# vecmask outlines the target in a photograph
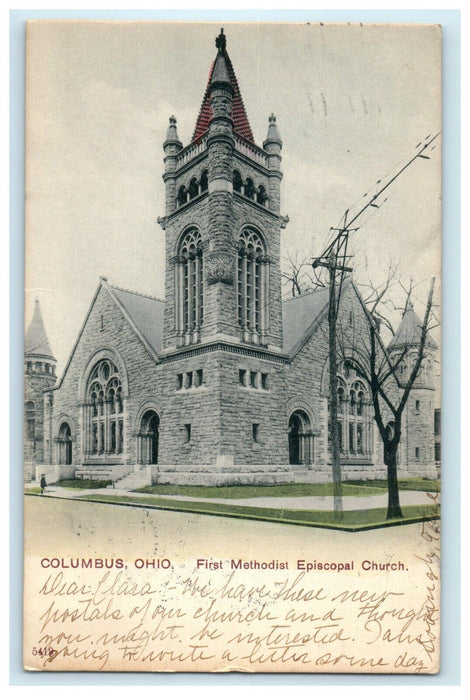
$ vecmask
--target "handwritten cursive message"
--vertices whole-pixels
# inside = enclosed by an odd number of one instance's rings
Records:
[[[439,529],[437,520],[418,524],[420,549],[396,556],[328,558],[320,551],[315,558],[254,559],[197,557],[181,561],[140,556],[128,561],[119,557],[34,557],[27,562],[28,606],[29,625],[25,638],[25,667],[41,670],[138,671],[186,671],[237,670],[287,672],[432,673],[438,671],[439,585]]]

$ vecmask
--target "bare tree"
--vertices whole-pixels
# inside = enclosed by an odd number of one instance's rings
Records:
[[[350,337],[346,343],[339,332],[339,338],[344,360],[368,384],[371,393],[374,416],[384,447],[384,461],[387,468],[388,492],[388,502],[387,519],[402,517],[399,496],[397,466],[398,449],[402,435],[402,419],[407,402],[431,343],[429,336],[433,315],[434,278],[431,282],[423,319],[417,338],[404,338],[402,343],[393,348],[393,352],[386,348],[380,334],[380,325],[384,323],[389,331],[393,334],[394,330],[384,309],[391,304],[387,294],[397,271],[390,266],[385,282],[361,300],[367,321],[368,341],[366,347],[361,343],[360,351],[351,353]],[[411,294],[413,287],[412,282],[407,289],[399,282],[406,296],[405,312],[409,307]],[[404,375],[400,370],[406,360],[409,372]]]
[[[299,258],[297,253],[293,256],[290,254],[286,255],[284,259],[283,270],[281,274],[282,278],[287,285],[293,297],[301,295],[305,292],[325,286],[325,283],[320,280],[316,273],[312,268],[310,257]]]

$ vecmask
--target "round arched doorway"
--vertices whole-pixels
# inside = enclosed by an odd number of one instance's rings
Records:
[[[314,456],[314,441],[310,418],[304,410],[296,410],[291,415],[289,421],[289,456],[290,464],[295,465],[308,465],[313,464]]]
[[[158,464],[159,434],[159,416],[155,411],[150,409],[145,412],[142,417],[138,437],[139,462],[142,464]]]
[[[64,421],[61,425],[59,430],[58,441],[58,458],[59,464],[72,465],[72,440],[71,429],[69,423]]]

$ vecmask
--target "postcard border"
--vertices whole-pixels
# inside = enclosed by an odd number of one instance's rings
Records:
[[[73,10],[11,10],[10,15],[10,213],[10,491],[10,609],[13,613],[10,618],[10,685],[21,686],[86,685],[234,685],[338,685],[368,685],[367,677],[350,674],[321,675],[259,674],[254,677],[248,674],[182,674],[106,673],[34,674],[23,670],[21,657],[22,641],[22,471],[18,467],[22,457],[22,439],[24,263],[24,24],[27,19],[72,19],[240,21],[326,22],[439,23],[443,28],[443,102],[444,146],[443,187],[444,195],[443,218],[443,452],[447,471],[443,476],[442,638],[441,653],[441,672],[435,676],[395,676],[374,677],[373,685],[458,685],[460,681],[460,441],[459,418],[460,388],[460,281],[459,276],[460,242],[458,233],[460,229],[460,15],[459,10],[311,10],[287,11],[283,10],[229,11]]]

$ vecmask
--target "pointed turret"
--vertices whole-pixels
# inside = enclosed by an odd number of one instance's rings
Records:
[[[268,131],[266,139],[263,143],[263,148],[269,152],[269,147],[272,143],[278,145],[282,147],[282,141],[276,121],[276,116],[272,113],[269,118],[269,122]]]
[[[169,123],[165,141],[163,145],[165,156],[164,160],[165,166],[165,171],[163,178],[166,185],[166,215],[170,214],[174,211],[176,204],[176,192],[175,175],[178,153],[182,150],[183,146],[178,136],[177,129],[177,120],[173,114],[169,119]]]
[[[406,432],[402,439],[400,450],[400,458],[403,464],[413,473],[410,469],[430,469],[434,461],[434,417],[435,395],[435,352],[438,346],[428,333],[426,337],[424,351],[419,371],[411,388],[405,409],[406,413],[402,420],[402,425],[406,425]],[[406,307],[399,327],[388,347],[390,355],[394,361],[400,361],[397,368],[398,386],[402,388],[406,385],[415,366],[417,361],[422,332],[423,322],[414,310],[413,305],[409,300]]]
[[[44,409],[45,392],[54,386],[56,379],[56,361],[48,340],[38,298],[36,298],[33,316],[26,333],[25,341],[24,364],[24,423],[23,427],[24,449],[24,470],[25,480],[29,481],[35,478],[35,465],[43,463],[44,457]]]
[[[176,124],[177,124],[177,120],[173,114],[169,119],[169,125],[167,131],[166,138],[164,144],[164,150],[168,145],[179,146],[178,150],[182,149],[182,144],[178,136]]]
[[[229,83],[233,92],[232,110],[233,132],[253,143],[254,143],[254,137],[250,126],[241,95],[237,79],[229,56],[226,50],[226,37],[222,29],[220,34],[216,39],[216,46],[218,50],[217,56],[210,69],[208,81],[206,89],[196,124],[192,140],[193,142],[197,140],[208,131],[209,125],[213,115],[210,99],[210,89],[212,84],[217,83]]]
[[[37,297],[35,301],[35,306],[32,319],[27,330],[25,341],[25,357],[31,358],[37,356],[53,362],[56,362],[47,337],[40,307],[39,299]]]
[[[418,346],[420,342],[423,322],[416,313],[411,302],[408,302],[402,317],[401,322],[395,334],[388,347],[389,350],[401,349],[407,347]],[[436,349],[437,345],[428,333],[426,340],[426,346],[432,349]]]
[[[269,187],[270,210],[280,213],[280,183],[282,179],[281,164],[281,159],[282,142],[277,124],[275,115],[272,113],[269,118],[269,123],[267,137],[263,144],[263,148],[268,155],[267,164],[270,171]]]

